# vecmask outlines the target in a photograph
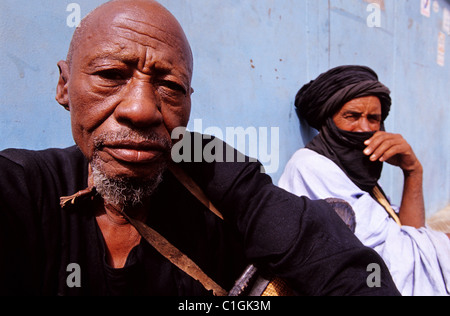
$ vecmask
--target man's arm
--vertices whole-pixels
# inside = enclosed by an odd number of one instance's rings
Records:
[[[53,149],[40,152],[15,149],[0,151],[0,254],[4,260],[0,260],[0,294],[13,295],[54,295],[56,291],[61,243],[60,234],[62,228],[60,220],[61,212],[59,201],[60,196],[73,194],[77,188],[84,185],[87,177],[87,163],[81,153],[75,146],[66,150],[59,150]],[[84,171],[76,174],[63,171],[72,169]]]
[[[425,216],[425,209],[423,191],[423,168],[411,147],[401,135],[382,132],[378,132],[369,140],[365,144],[368,146],[364,152],[373,161],[382,161],[401,168],[404,174],[404,186],[402,199],[399,216],[403,225],[418,228],[424,227],[426,219]]]
[[[40,237],[39,230],[35,223],[38,222],[35,205],[32,203],[28,187],[27,181],[29,177],[21,166],[4,157],[0,151],[0,253],[2,260],[0,260],[0,295],[14,295],[18,294],[33,295],[38,294],[36,284],[43,282],[39,279],[41,274],[39,257],[43,252],[39,243]]]
[[[190,163],[183,167],[202,188],[218,209],[224,214],[225,220],[233,224],[243,238],[247,258],[262,269],[286,280],[296,293],[303,295],[400,295],[383,260],[374,250],[364,247],[328,204],[323,201],[313,201],[293,195],[273,185],[270,177],[260,172],[262,166],[256,162],[220,162],[206,163]],[[368,287],[367,280],[372,272],[366,272],[373,263],[380,269],[381,288]]]

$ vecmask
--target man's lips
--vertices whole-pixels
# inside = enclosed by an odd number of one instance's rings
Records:
[[[122,143],[118,144],[104,144],[102,150],[103,151],[111,156],[116,160],[121,161],[126,163],[143,164],[149,163],[153,162],[162,156],[167,150],[165,147],[158,144],[150,143]]]

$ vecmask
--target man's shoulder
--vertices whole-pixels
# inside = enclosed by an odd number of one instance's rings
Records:
[[[60,196],[64,196],[72,194],[85,188],[87,182],[88,172],[88,163],[78,147],[74,146],[69,148],[61,149],[54,148],[42,150],[10,149],[0,151],[0,174],[2,177],[1,185],[19,190],[25,186],[37,195],[46,194],[53,190]]]
[[[325,172],[329,172],[335,170],[339,171],[340,169],[335,163],[328,158],[314,151],[307,148],[302,148],[295,153],[291,158],[289,162],[290,166],[295,166],[296,169],[300,171],[307,171],[305,170],[320,172],[320,173]]]
[[[304,148],[297,151],[291,158],[287,165],[282,178],[284,182],[288,179],[294,179],[297,181],[302,181],[310,187],[313,183],[320,184],[327,187],[341,186],[344,182],[347,184],[351,182],[342,170],[330,159],[312,150]]]
[[[20,171],[33,176],[39,176],[57,174],[59,178],[64,175],[83,174],[87,173],[87,161],[77,146],[73,146],[63,149],[53,148],[42,150],[12,149],[7,149],[0,152],[0,171],[3,173],[16,173]]]
[[[80,150],[76,146],[72,146],[64,149],[52,148],[47,149],[43,150],[38,150],[18,149],[14,148],[6,149],[0,152],[0,157],[2,157],[4,161],[8,161],[11,163],[24,167],[28,166],[31,164],[40,164],[38,163],[50,164],[55,163],[61,161],[66,162],[84,159],[84,158]]]

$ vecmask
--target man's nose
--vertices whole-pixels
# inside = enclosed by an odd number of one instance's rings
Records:
[[[133,79],[126,88],[125,92],[122,97],[120,102],[115,109],[114,114],[118,122],[140,128],[146,128],[150,126],[158,125],[163,122],[163,117],[161,111],[161,105],[154,87],[150,82],[143,80]]]

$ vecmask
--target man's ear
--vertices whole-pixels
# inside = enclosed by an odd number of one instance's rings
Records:
[[[67,62],[65,61],[59,61],[57,65],[58,65],[60,75],[59,78],[56,91],[56,101],[63,106],[66,110],[70,111],[69,103],[68,88],[69,70],[69,66]]]

